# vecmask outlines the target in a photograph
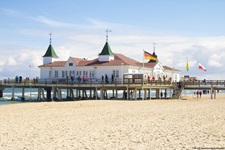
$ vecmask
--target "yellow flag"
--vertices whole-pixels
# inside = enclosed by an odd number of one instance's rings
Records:
[[[188,57],[186,60],[186,71],[189,71],[188,61]]]

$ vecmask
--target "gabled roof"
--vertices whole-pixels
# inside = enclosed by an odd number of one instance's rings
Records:
[[[54,62],[47,64],[41,65],[38,67],[64,67],[67,61],[54,61]]]
[[[108,43],[109,42],[106,42],[100,54],[98,55],[107,55],[114,56],[114,55]]]
[[[175,71],[179,71],[180,73],[180,70],[166,66],[164,66],[162,67],[166,70]]]
[[[105,62],[100,62],[97,58],[92,60],[85,60],[80,58],[72,57],[71,57],[74,62],[75,62],[77,67],[82,66],[116,66],[127,65],[139,67],[143,67],[143,63],[130,58],[123,55],[124,54],[115,53],[115,57],[114,60],[109,61]],[[54,62],[49,64],[45,64],[38,67],[64,67],[67,61],[54,61]],[[153,62],[151,63],[144,63],[144,67],[150,68],[154,68],[158,63],[159,62]],[[172,71],[181,71],[167,66],[162,66],[165,70]]]
[[[159,63],[157,62],[152,62],[150,63],[145,63],[144,62],[144,67],[153,68]],[[143,63],[141,63],[142,64],[143,66]]]
[[[70,58],[76,63],[74,64],[79,65],[80,60],[81,61],[84,61],[84,59],[73,57]]]
[[[44,56],[42,57],[47,57],[58,58],[58,57],[53,48],[51,44],[50,44]]]
[[[141,63],[135,60],[125,56],[124,55],[115,53],[115,55],[114,60],[102,62],[101,63],[98,59],[90,60],[91,61],[87,60],[80,61],[78,66],[121,66],[122,64],[125,65],[137,66],[141,66]]]

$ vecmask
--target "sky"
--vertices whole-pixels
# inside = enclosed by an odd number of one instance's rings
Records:
[[[173,67],[181,71],[181,76],[188,75],[199,79],[216,80],[225,80],[225,21],[224,17],[225,11],[225,0],[115,0],[34,0],[30,1],[24,0],[0,0],[0,79],[13,78],[18,75],[31,78],[40,76],[40,69],[37,67],[43,64],[43,57],[49,45],[50,37],[49,33],[52,33],[52,45],[60,60],[67,60],[70,56],[81,58],[92,59],[97,58],[103,47],[106,41],[106,29],[111,30],[108,41],[113,52],[122,54],[136,60],[143,62],[143,50],[153,53],[153,43],[157,43],[155,46],[155,51],[161,64],[166,66]],[[205,72],[198,69],[198,63],[200,63],[208,70]],[[186,71],[186,61],[188,57],[189,71]]]

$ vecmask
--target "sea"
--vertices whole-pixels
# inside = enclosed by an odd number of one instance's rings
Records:
[[[15,98],[15,100],[11,100],[12,96],[12,89],[10,88],[6,88],[3,92],[3,96],[4,97],[0,98],[0,105],[9,104],[22,103],[33,102],[37,102],[38,94],[38,93],[37,89],[31,88],[25,88],[25,92],[24,94],[25,100],[21,100],[22,92],[22,90],[18,88],[15,88],[15,94],[14,92]],[[182,95],[193,95],[193,97],[195,92],[196,94],[196,90],[183,90]],[[67,93],[66,89],[62,89],[62,98],[66,99]],[[123,96],[123,91],[118,91],[118,98],[122,98]],[[153,99],[156,95],[156,93],[153,89],[151,92],[151,96]],[[172,95],[171,90],[167,90],[167,94],[169,98]],[[109,91],[108,94],[109,97],[111,97],[113,92]],[[222,90],[218,92],[221,93],[225,93],[224,89],[222,92]],[[100,93],[100,91],[98,91],[98,96]],[[75,93],[76,93],[75,89],[74,92]],[[87,94],[89,94],[88,92],[87,90]],[[165,89],[161,90],[164,91],[164,90]],[[46,93],[45,94],[46,96]]]

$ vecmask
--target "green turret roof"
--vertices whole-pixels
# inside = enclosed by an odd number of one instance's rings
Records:
[[[106,42],[100,54],[98,55],[107,55],[114,56],[114,55],[108,43],[109,42]]]
[[[58,58],[58,57],[53,48],[51,44],[50,44],[44,56],[42,57],[47,57]]]

